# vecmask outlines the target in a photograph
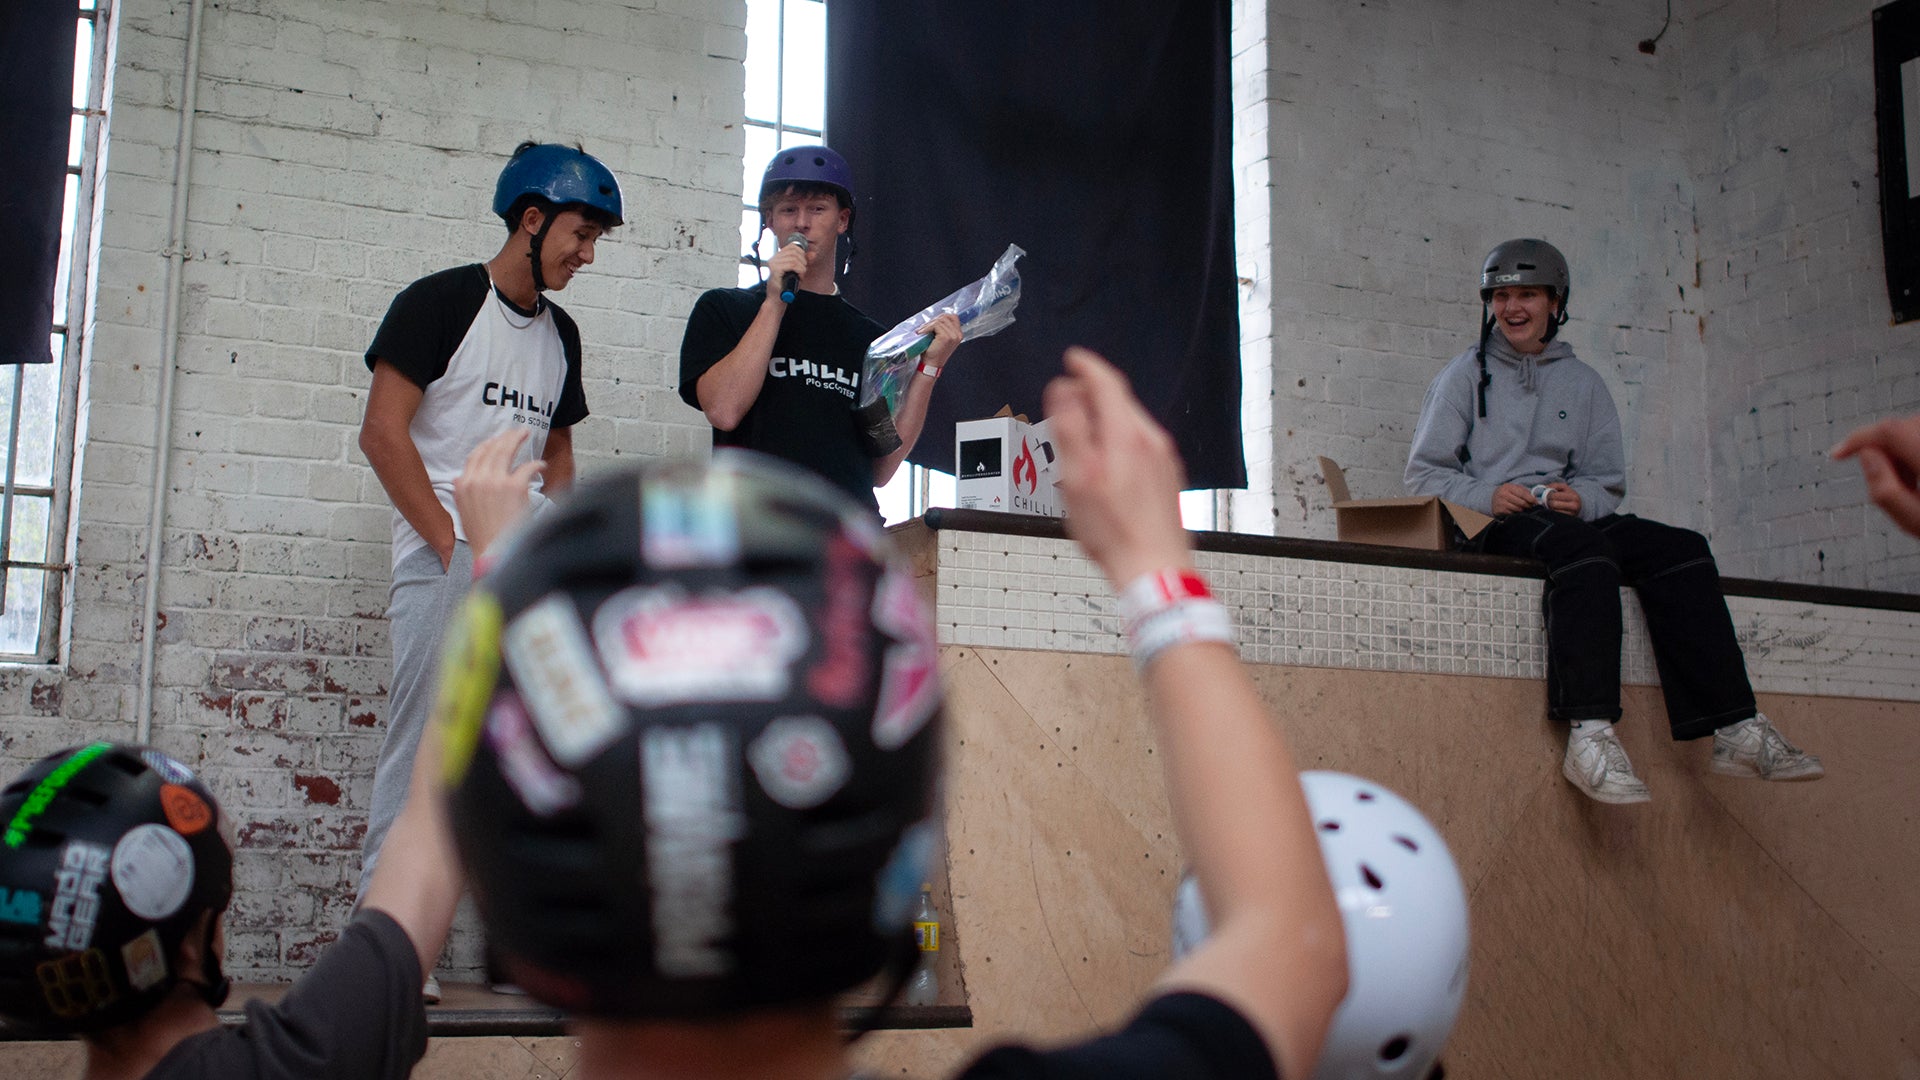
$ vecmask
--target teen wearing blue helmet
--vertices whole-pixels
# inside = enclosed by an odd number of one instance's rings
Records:
[[[566,312],[543,294],[565,290],[575,273],[594,261],[596,241],[624,218],[619,184],[607,166],[574,146],[528,143],[518,147],[499,175],[491,208],[507,224],[507,241],[489,261],[441,271],[414,282],[396,297],[364,358],[373,377],[358,443],[394,505],[389,620],[394,662],[385,738],[376,767],[361,878],[362,890],[379,856],[382,841],[405,797],[407,776],[430,700],[443,626],[470,583],[471,556],[452,496],[452,484],[468,453],[491,434],[525,431],[520,460],[544,460],[547,468],[534,485],[535,501],[571,485],[574,469],[572,428],[588,415],[581,378],[582,350],[579,329]]]
[[[1479,345],[1451,360],[1428,389],[1405,472],[1406,486],[1415,494],[1435,495],[1495,518],[1471,543],[1477,550],[1542,559],[1549,569],[1545,593],[1549,716],[1570,726],[1562,773],[1581,793],[1606,804],[1636,804],[1651,798],[1613,730],[1621,711],[1621,586],[1630,584],[1641,596],[1673,739],[1713,738],[1711,768],[1715,773],[1776,781],[1817,779],[1824,774],[1820,759],[1795,747],[1759,712],[1708,544],[1701,534],[1617,511],[1625,496],[1626,469],[1618,413],[1604,380],[1559,337],[1570,289],[1568,262],[1554,246],[1539,239],[1516,239],[1495,246],[1483,262],[1479,291],[1486,308]]]
[[[957,317],[943,313],[921,329],[934,338],[891,418],[898,443],[882,443],[871,437],[855,412],[866,349],[886,329],[841,297],[835,280],[855,215],[852,171],[844,159],[828,147],[815,145],[783,149],[767,163],[758,197],[762,229],[771,231],[781,245],[768,264],[763,286],[711,290],[699,298],[688,320],[681,351],[681,397],[702,411],[714,429],[713,445],[758,450],[798,464],[824,477],[868,506],[878,508],[872,489],[889,481],[919,437],[936,378],[962,339]]]

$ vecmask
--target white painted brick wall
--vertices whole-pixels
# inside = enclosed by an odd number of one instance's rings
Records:
[[[1683,101],[1697,122],[1687,161],[1700,191],[1700,270],[1705,297],[1704,338],[1711,365],[1707,405],[1715,546],[1725,571],[1738,575],[1910,591],[1920,590],[1920,547],[1867,505],[1856,466],[1830,463],[1824,451],[1854,427],[1885,415],[1920,411],[1920,324],[1891,325],[1881,236],[1872,72],[1871,0],[1813,4],[1765,0],[1717,7],[1682,25],[1679,46],[1690,51]]]
[[[580,324],[586,348],[585,388],[593,414],[577,432],[583,474],[626,459],[705,451],[708,427],[674,392],[681,325],[699,290],[735,279],[745,10],[737,0],[635,6],[612,2],[232,0],[205,8],[189,199],[155,694],[154,741],[202,769],[235,819],[241,846],[229,961],[237,978],[290,978],[344,924],[391,672],[385,617],[391,511],[354,441],[370,378],[361,357],[393,294],[420,274],[492,256],[505,232],[488,213],[494,179],[508,152],[525,137],[581,142],[622,177],[630,224],[599,245],[596,264],[559,298]],[[133,737],[166,247],[188,7],[155,0],[121,0],[86,407],[66,666],[0,670],[0,771],[10,774],[41,754],[93,737]],[[455,972],[471,976],[479,956],[470,918],[449,946]]]
[[[1264,102],[1264,121],[1235,117],[1243,136],[1265,140],[1237,158],[1243,200],[1270,185],[1255,213],[1270,229],[1242,222],[1240,263],[1263,274],[1247,292],[1249,337],[1268,323],[1272,338],[1249,344],[1250,365],[1271,350],[1271,446],[1249,446],[1249,465],[1272,468],[1274,532],[1331,537],[1334,525],[1313,457],[1325,453],[1343,462],[1356,495],[1395,495],[1425,387],[1442,364],[1473,341],[1479,311],[1474,284],[1483,252],[1503,238],[1538,234],[1558,244],[1573,263],[1573,321],[1562,333],[1612,388],[1627,437],[1630,511],[1707,531],[1730,574],[1852,586],[1920,589],[1920,550],[1864,505],[1857,470],[1826,464],[1823,450],[1859,422],[1920,407],[1920,329],[1889,326],[1880,244],[1871,76],[1870,0],[1680,4],[1655,56],[1636,50],[1659,26],[1661,6],[1507,0],[1473,5],[1319,2],[1245,5],[1245,17],[1265,20],[1264,53],[1233,72],[1237,94]],[[1234,527],[1254,531],[1265,493],[1236,497]],[[1235,58],[1256,55],[1236,37]]]
[[[1445,361],[1471,344],[1478,330],[1477,274],[1484,252],[1503,238],[1536,234],[1556,242],[1574,264],[1573,321],[1562,333],[1606,379],[1622,411],[1629,448],[1631,509],[1700,528],[1707,524],[1699,410],[1701,378],[1690,310],[1671,269],[1691,243],[1690,190],[1679,158],[1687,133],[1671,121],[1677,83],[1671,58],[1642,56],[1634,44],[1657,27],[1626,19],[1617,5],[1519,0],[1470,5],[1321,2],[1267,5],[1267,176],[1271,186],[1271,281],[1259,282],[1271,312],[1274,527],[1280,534],[1331,537],[1335,526],[1314,458],[1323,453],[1342,462],[1357,496],[1398,496],[1408,446],[1426,387]]]

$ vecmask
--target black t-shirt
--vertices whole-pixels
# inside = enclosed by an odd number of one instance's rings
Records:
[[[1111,1080],[1185,1078],[1200,1080],[1279,1080],[1279,1070],[1259,1033],[1236,1010],[1215,998],[1192,992],[1167,994],[1150,1002],[1127,1026],[1118,1032],[1049,1052],[1023,1047],[1003,1047],[987,1052],[954,1080]]]
[[[146,1077],[151,1080],[404,1080],[426,1051],[426,1017],[421,992],[423,978],[413,944],[398,923],[379,911],[362,911],[277,1005],[249,1002],[245,1027],[208,1031],[182,1041]]]
[[[757,398],[733,432],[714,431],[713,445],[739,447],[767,453],[811,469],[877,510],[873,489],[872,458],[867,455],[855,414],[866,349],[885,329],[839,296],[800,291],[786,312],[772,348],[768,374]],[[689,405],[700,408],[696,388],[699,378],[738,345],[765,300],[764,287],[710,290],[699,298],[687,322],[681,353],[680,394]]]
[[[474,322],[493,289],[484,264],[470,264],[427,275],[397,293],[364,358],[370,372],[378,359],[387,361],[423,390],[446,373],[449,363],[473,328]],[[499,300],[521,321],[549,314],[564,351],[566,371],[563,387],[549,420],[552,427],[571,427],[589,415],[581,380],[582,345],[578,327],[569,314],[542,295],[536,311],[526,311],[500,295]]]

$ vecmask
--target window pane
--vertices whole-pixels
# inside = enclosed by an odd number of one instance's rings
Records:
[[[85,133],[85,117],[77,113],[70,117],[70,130],[69,153],[67,157],[67,163],[69,167],[78,167],[81,162]]]
[[[67,306],[72,258],[73,235],[76,216],[79,178],[70,174],[66,179],[63,199],[62,218],[61,253],[58,259],[53,299],[53,321],[58,324],[67,325]]]
[[[88,88],[91,76],[93,45],[93,21],[85,18],[78,20],[74,60],[72,105],[76,108],[85,108],[88,103]]]
[[[783,116],[784,125],[820,131],[824,126],[825,4],[815,0],[787,0]]]
[[[9,551],[10,560],[17,562],[47,562],[48,518],[51,504],[49,498],[15,495],[13,510],[12,531],[13,539]]]
[[[751,206],[757,204],[759,186],[767,164],[777,150],[774,133],[770,128],[748,125],[745,130],[745,144],[741,190],[743,202]]]
[[[55,395],[58,389],[59,364],[35,364],[0,370],[0,434],[11,421],[16,372],[22,378],[23,392],[15,483],[27,485],[50,485],[55,415]],[[0,455],[0,470],[5,469],[7,455]],[[56,348],[63,344],[56,335],[52,345]]]
[[[781,0],[755,0],[747,5],[747,35],[748,45],[745,63],[745,116],[772,123],[777,119],[778,95],[777,70]]]
[[[14,569],[6,573],[6,602],[4,611],[0,611],[0,653],[15,654],[31,654],[36,653],[45,582],[45,571]]]

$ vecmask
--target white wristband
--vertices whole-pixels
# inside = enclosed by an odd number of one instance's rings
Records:
[[[1214,599],[1203,578],[1189,570],[1165,570],[1142,575],[1120,592],[1119,605],[1135,667],[1142,671],[1164,650],[1175,645],[1196,642],[1216,642],[1232,645],[1238,644],[1232,622],[1224,606]]]
[[[918,373],[925,375],[930,378],[937,379],[942,371],[942,366],[931,365],[922,361],[917,366]]]

